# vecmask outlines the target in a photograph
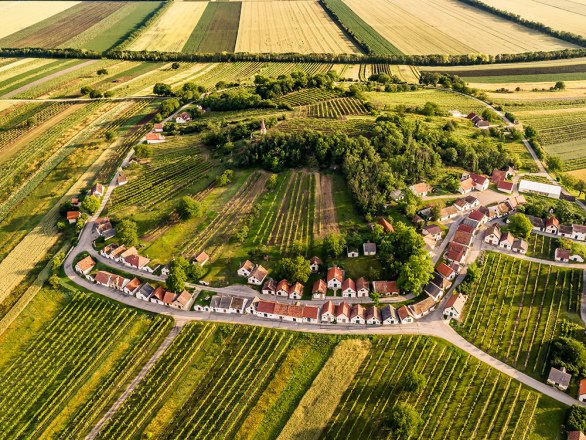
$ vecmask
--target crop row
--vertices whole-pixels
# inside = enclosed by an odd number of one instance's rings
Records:
[[[363,115],[367,113],[367,111],[363,104],[358,100],[354,98],[339,98],[321,102],[308,106],[305,110],[309,117],[320,118],[339,118],[350,115]]]
[[[38,438],[51,420],[87,378],[89,374],[93,374],[102,357],[119,338],[124,335],[129,325],[133,322],[136,312],[115,305],[106,301],[80,294],[75,296],[59,315],[50,322],[31,343],[28,348],[13,360],[2,372],[3,379],[0,385],[0,401],[4,410],[0,415],[0,423],[3,427],[3,434],[13,438],[27,437]]]
[[[312,88],[314,89],[303,89],[286,95],[279,99],[277,102],[291,105],[292,106],[299,106],[312,104],[316,102],[332,99],[340,96],[340,93],[332,90],[320,89]]]
[[[466,315],[461,328],[463,335],[480,348],[521,369],[541,376],[551,340],[556,337],[555,329],[561,307],[572,313],[577,313],[578,307],[577,293],[581,287],[581,271],[523,261],[499,254],[488,253],[480,278],[471,291],[469,300],[466,307]]]

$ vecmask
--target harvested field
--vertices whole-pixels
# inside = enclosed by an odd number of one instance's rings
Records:
[[[314,238],[322,238],[335,233],[339,232],[336,214],[336,209],[333,197],[332,184],[332,175],[314,174],[316,180],[315,191]]]
[[[25,2],[19,1],[4,1],[0,3],[0,13],[3,25],[0,29],[0,38],[6,37],[44,20],[54,16],[62,12],[79,4],[81,2],[73,1],[29,1]]]
[[[242,2],[242,10],[236,48],[236,52],[269,53],[286,53],[290,52],[305,53],[359,53],[359,51],[332,21],[316,1],[294,1],[276,2]]]
[[[193,31],[182,50],[184,52],[201,52],[205,53],[228,52],[234,52],[236,44],[241,14],[241,2],[209,2],[199,21]]]
[[[405,54],[465,54],[478,52],[487,54],[510,53],[518,53],[545,50],[558,50],[575,46],[569,43],[556,39],[462,4],[454,0],[423,0],[419,2],[410,2],[403,0],[373,0],[366,2],[359,0],[345,0],[350,7],[379,33]]]
[[[513,1],[503,0],[482,0],[487,4],[501,10],[511,12],[520,16],[527,20],[538,22],[550,27],[556,30],[569,32],[586,37],[586,4],[570,0],[517,0]]]
[[[58,47],[101,21],[124,6],[125,2],[103,1],[89,1],[80,3],[60,13],[10,35],[4,38],[0,39],[0,47],[36,47],[49,48]]]
[[[173,4],[133,42],[128,46],[128,50],[154,50],[163,51],[180,52],[192,33],[194,28],[200,19],[206,8],[208,2],[173,2]]]
[[[578,179],[586,181],[586,168],[581,169],[568,172],[566,174],[570,175]]]

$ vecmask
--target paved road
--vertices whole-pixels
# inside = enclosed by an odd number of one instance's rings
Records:
[[[485,250],[497,252],[516,258],[522,259],[528,261],[554,266],[561,267],[577,269],[586,269],[586,263],[567,263],[555,261],[536,258],[510,251],[499,247],[493,246],[483,242],[482,245],[482,250]]]
[[[176,320],[176,324],[159,346],[155,352],[135,377],[131,381],[123,392],[85,438],[85,440],[93,440],[99,433],[103,427],[112,417],[121,406],[126,399],[134,390],[163,354],[179,333],[186,321]]]

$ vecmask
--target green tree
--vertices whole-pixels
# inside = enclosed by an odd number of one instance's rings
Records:
[[[408,261],[400,268],[397,286],[401,291],[409,293],[418,293],[423,285],[427,284],[432,279],[433,265],[428,253],[423,252],[416,254],[410,256]]]
[[[99,76],[106,75],[108,74],[108,70],[106,68],[102,68],[98,70],[97,71],[97,75]]]
[[[271,174],[268,179],[266,185],[267,189],[274,189],[276,186],[278,175],[276,174]]]
[[[327,254],[333,256],[338,256],[342,254],[346,246],[346,239],[342,234],[338,233],[334,233],[329,235],[324,238],[324,249]]]
[[[533,226],[527,216],[521,213],[517,213],[509,217],[508,229],[514,236],[519,237],[524,239],[528,239],[532,230]]]
[[[560,337],[552,342],[551,362],[552,366],[560,368],[561,367],[565,367],[570,374],[577,375],[583,378],[586,374],[586,346],[581,342],[575,339],[567,337]]]
[[[167,84],[161,83],[156,83],[153,88],[153,92],[155,95],[162,96],[173,96],[173,92],[171,86]]]
[[[424,387],[426,383],[426,379],[424,375],[413,371],[409,371],[404,377],[402,386],[403,390],[414,393],[419,393]]]
[[[243,225],[235,232],[234,237],[235,238],[237,242],[242,243],[246,240],[249,235],[250,231],[249,227],[247,225]]]
[[[109,143],[113,142],[115,140],[116,136],[116,135],[115,131],[111,130],[107,130],[104,135],[105,140]]]
[[[417,433],[422,421],[420,414],[416,411],[412,405],[406,403],[400,402],[390,409],[386,422],[386,427],[394,434],[393,438],[405,438],[413,436]]]
[[[576,405],[572,405],[568,413],[566,423],[566,427],[567,431],[577,431],[586,432],[586,407]]]
[[[151,147],[147,144],[140,144],[135,147],[135,154],[137,158],[148,158],[152,156],[152,151]]]
[[[60,279],[58,275],[56,274],[52,274],[48,281],[51,287],[55,289],[56,289],[59,287],[60,283]]]
[[[172,292],[179,293],[183,291],[185,287],[185,283],[187,282],[187,277],[186,272],[189,267],[189,262],[185,259],[180,257],[172,261],[169,268],[169,274],[166,280],[166,289]]]
[[[81,216],[77,219],[76,226],[76,231],[77,233],[81,232],[88,219],[88,215],[84,213],[80,215]]]
[[[546,164],[549,170],[554,171],[562,171],[563,169],[563,163],[560,157],[551,155],[548,155],[546,159]]]
[[[80,90],[81,95],[85,96],[90,94],[93,89],[91,87],[87,86],[82,86]]]
[[[564,90],[566,87],[565,83],[562,81],[557,81],[554,86],[554,90]]]
[[[223,173],[216,178],[216,182],[218,186],[226,186],[230,183],[231,183],[233,178],[234,172],[231,170],[225,170]]]
[[[291,258],[282,258],[277,265],[277,272],[284,278],[293,283],[297,282],[304,283],[309,279],[311,272],[309,261],[302,256],[298,256]]]
[[[95,196],[94,195],[90,195],[85,197],[82,203],[82,208],[88,212],[93,215],[97,212],[100,207],[101,203],[99,199]]]
[[[177,210],[181,218],[185,220],[198,217],[202,215],[203,211],[201,203],[188,196],[184,196],[179,202],[178,205]]]
[[[59,232],[63,232],[67,227],[67,224],[63,221],[58,221],[56,225],[57,229]]]
[[[61,267],[65,258],[65,254],[63,252],[59,252],[53,257],[52,262],[51,271],[54,273],[58,272],[60,267]]]
[[[133,246],[138,246],[139,242],[138,235],[137,224],[133,220],[127,219],[122,219],[116,226],[116,235],[118,240],[123,244],[128,247]]]
[[[574,186],[575,190],[579,191],[579,197],[584,193],[586,192],[586,182],[583,180],[578,180]]]
[[[176,70],[180,68],[180,64],[177,62],[173,62],[171,66],[173,70]]]

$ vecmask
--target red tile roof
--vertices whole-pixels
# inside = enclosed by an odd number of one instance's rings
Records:
[[[204,251],[202,251],[195,257],[195,261],[196,261],[201,264],[202,263],[206,262],[210,258],[208,254]]]
[[[270,301],[268,301],[260,300],[257,305],[256,310],[257,312],[262,313],[273,314],[275,310],[275,306],[277,303]]]
[[[289,294],[295,293],[300,296],[303,294],[303,290],[304,286],[301,283],[297,282],[292,286],[291,287],[289,291]]]
[[[460,245],[468,246],[470,245],[473,239],[472,234],[468,232],[461,231],[457,231],[453,239],[453,243],[462,244]]]
[[[478,209],[473,211],[468,215],[468,218],[479,222],[483,220],[485,216],[485,214],[479,210]]]
[[[158,299],[159,300],[163,301],[165,294],[165,289],[161,286],[160,286],[156,288],[152,296]]]
[[[441,275],[447,278],[447,277],[451,276],[454,272],[454,270],[443,262],[442,262],[436,267],[436,271]]]
[[[369,283],[364,277],[360,277],[356,282],[356,289],[357,291],[363,289],[363,288],[368,290],[369,288]]]
[[[320,279],[313,284],[312,293],[326,293],[327,289],[327,286],[324,280]]]
[[[352,279],[348,278],[344,280],[344,281],[342,284],[342,290],[350,289],[356,291],[356,287],[355,283]]]
[[[126,288],[130,291],[132,292],[140,286],[141,284],[140,280],[138,278],[134,278],[124,287]]]
[[[401,320],[402,321],[409,316],[411,316],[411,314],[406,306],[402,306],[397,310],[399,317]]]
[[[335,313],[336,317],[339,316],[344,315],[348,317],[350,317],[351,308],[349,304],[343,301],[341,303],[336,306],[336,310]]]
[[[67,211],[66,215],[66,219],[69,220],[74,220],[79,218],[81,214],[81,212],[79,211]]]
[[[551,216],[547,218],[546,223],[546,227],[552,226],[552,225],[556,227],[556,228],[559,227],[559,221],[555,216]]]
[[[316,264],[320,265],[322,264],[322,260],[318,257],[317,256],[313,256],[310,260],[310,264]]]
[[[334,278],[340,281],[344,280],[343,279],[343,270],[336,266],[332,266],[334,267],[329,268],[327,272],[327,275],[326,279],[328,282]]]
[[[396,281],[373,281],[372,284],[374,292],[381,294],[386,294],[399,293],[399,288],[398,290]]]
[[[92,268],[96,265],[96,262],[90,257],[92,256],[88,256],[83,259],[79,261],[76,265],[82,272],[86,272],[86,271],[91,269]]]
[[[501,190],[509,192],[513,190],[514,183],[502,180],[497,183],[497,187],[500,191]]]
[[[176,298],[176,301],[180,303],[181,305],[185,307],[191,300],[192,299],[192,295],[190,294],[185,290]]]
[[[458,226],[457,231],[459,231],[470,234],[474,232],[475,228],[469,225],[463,223]]]
[[[470,178],[475,182],[473,183],[481,185],[485,184],[488,179],[487,178],[487,177],[473,173],[470,173]]]
[[[322,314],[327,313],[329,313],[333,315],[335,314],[335,310],[336,306],[334,304],[331,300],[327,300],[322,306],[321,311]]]
[[[581,395],[586,394],[586,379],[581,379],[579,383],[579,395]]]
[[[382,226],[386,233],[393,233],[395,232],[394,228],[391,223],[386,220],[385,218],[381,217],[378,221],[377,223]]]

